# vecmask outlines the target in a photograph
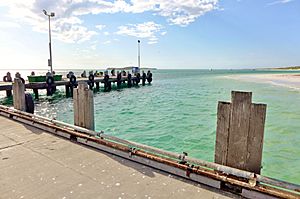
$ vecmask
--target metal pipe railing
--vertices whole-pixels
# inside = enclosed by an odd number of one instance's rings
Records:
[[[85,134],[92,136],[96,136],[116,142],[123,144],[128,145],[132,147],[141,149],[161,155],[165,156],[179,160],[184,160],[191,163],[204,167],[219,171],[224,173],[252,180],[279,187],[286,189],[292,190],[300,193],[300,185],[263,176],[255,173],[242,170],[222,165],[215,163],[202,160],[185,156],[185,155],[167,151],[153,147],[145,145],[131,141],[129,141],[112,136],[103,134],[80,127],[63,122],[41,116],[36,115],[20,111],[15,109],[0,105],[0,110],[2,109],[7,111],[11,111],[17,113],[31,117],[31,118],[46,121],[56,125],[65,127],[66,128],[70,128]],[[254,185],[255,186],[256,182]]]
[[[113,136],[102,134],[77,126],[66,123],[52,119],[24,112],[11,108],[10,108],[0,105],[0,108],[2,108],[25,115],[29,116],[29,117],[47,121],[60,126],[64,126],[84,133],[92,136],[96,136],[98,135],[103,138],[117,142],[134,147],[142,149],[147,151],[156,153],[162,155],[181,160],[183,159],[183,155],[181,154],[176,153],[167,151],[153,147],[145,145],[131,141],[124,140]],[[206,167],[226,173],[245,178],[253,179],[255,175],[253,173],[237,169],[222,165],[214,163],[185,156],[184,160],[198,165]]]

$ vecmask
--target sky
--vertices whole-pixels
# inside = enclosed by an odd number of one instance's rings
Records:
[[[163,69],[244,69],[244,68],[293,66],[300,65],[300,0],[140,0],[0,0],[0,69],[48,69],[47,61],[49,57],[48,17],[43,14],[42,10],[45,9],[48,13],[55,12],[55,17],[51,18],[52,43],[53,65],[54,69],[100,69],[110,67],[137,66],[137,41],[141,40],[141,66]]]

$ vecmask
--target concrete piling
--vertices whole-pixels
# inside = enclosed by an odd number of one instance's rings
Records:
[[[13,100],[14,108],[21,111],[26,111],[25,91],[25,86],[22,82],[20,78],[15,78],[13,84]]]
[[[264,129],[266,113],[266,104],[252,104],[252,92],[242,92],[232,91],[232,103],[224,102],[219,102],[218,108],[216,138],[215,155],[215,162],[224,165],[260,174],[261,166],[263,143]]]
[[[79,82],[78,87],[74,89],[73,93],[74,109],[74,124],[78,126],[93,130],[95,129],[94,120],[94,108],[93,91],[92,91],[88,88],[88,84],[84,82]]]

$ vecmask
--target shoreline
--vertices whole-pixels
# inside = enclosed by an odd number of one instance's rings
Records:
[[[225,78],[243,81],[250,82],[261,83],[270,84],[276,86],[284,87],[297,90],[300,90],[300,71],[299,74],[246,74],[232,75],[222,76]]]

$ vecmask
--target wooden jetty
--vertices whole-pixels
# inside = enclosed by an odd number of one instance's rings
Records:
[[[69,78],[66,78],[61,81],[55,81],[50,87],[55,88],[59,86],[65,86],[66,95],[67,97],[72,96],[73,92],[73,88],[77,86],[73,85],[76,84],[83,82],[90,83],[91,81],[87,78],[77,77],[76,82],[72,83]],[[139,84],[141,80],[142,82],[143,86],[145,82],[146,81],[141,78],[134,75],[131,77],[126,76],[122,76],[119,80],[117,76],[109,76],[108,83],[112,83],[114,84],[120,82],[124,84],[128,85],[128,87]],[[33,83],[25,82],[25,89],[32,89],[34,94],[35,94],[35,99],[39,98],[38,90],[44,89],[48,90],[49,86],[46,82],[41,82]],[[13,86],[13,82],[0,82],[0,91],[6,91],[7,98],[8,97],[12,95]],[[106,81],[104,76],[102,77],[94,77],[92,81],[93,82],[93,86],[91,87],[95,88],[98,92],[100,88],[100,84],[104,84],[105,87]]]
[[[99,155],[99,162],[89,162],[89,155],[84,155],[87,148],[104,153],[108,153],[118,157],[119,162],[125,162],[136,165],[135,169],[147,167],[147,172],[150,168],[156,169],[188,181],[211,187],[208,195],[202,195],[202,190],[196,192],[192,187],[190,194],[184,196],[173,192],[166,192],[166,190],[182,190],[183,185],[176,181],[172,187],[164,189],[159,183],[166,177],[160,177],[144,182],[146,186],[140,188],[142,194],[149,196],[153,193],[155,197],[174,197],[199,198],[216,197],[209,194],[219,194],[227,191],[235,193],[229,197],[241,196],[248,198],[300,198],[300,185],[282,181],[260,175],[261,158],[264,128],[266,105],[252,103],[251,99],[252,93],[238,92],[232,92],[232,103],[219,102],[218,111],[217,133],[215,163],[189,157],[187,152],[180,154],[166,151],[153,147],[125,140],[99,132],[94,131],[94,123],[88,120],[94,120],[93,113],[93,96],[86,83],[82,82],[74,91],[74,120],[76,125],[67,124],[62,122],[17,110],[16,105],[14,109],[0,105],[0,115],[7,118],[0,117],[0,121],[4,121],[0,127],[5,146],[1,150],[13,150],[19,147],[36,146],[35,150],[27,147],[32,153],[22,156],[23,150],[12,153],[11,157],[28,158],[26,163],[16,160],[10,165],[2,166],[8,170],[0,175],[5,175],[6,179],[16,175],[13,168],[17,167],[22,173],[16,176],[23,180],[27,174],[30,187],[38,186],[36,172],[31,171],[31,166],[41,172],[48,172],[47,161],[56,163],[67,168],[65,172],[75,171],[83,178],[89,176],[89,180],[96,179],[102,180],[112,178],[107,187],[102,190],[103,196],[114,197],[120,192],[109,189],[114,185],[118,187],[123,183],[127,191],[121,189],[123,193],[139,194],[135,185],[136,181],[131,181],[129,173],[118,164],[114,163],[110,166],[104,167],[105,161],[109,161],[102,155]],[[66,186],[77,187],[84,186],[78,180],[71,177],[64,178],[64,172],[55,169],[50,175],[57,173],[62,187],[57,189],[63,193],[70,190]],[[19,132],[16,127],[21,125],[30,130],[29,133],[33,140],[21,142],[15,142],[25,136]],[[97,194],[97,182],[91,183],[85,189],[81,189],[83,193],[89,194],[90,189],[92,194]],[[69,151],[69,143],[82,145],[83,155],[79,157],[80,152],[76,149]],[[55,137],[58,143],[52,142],[52,138],[43,132],[47,132],[62,138],[64,141]],[[78,164],[88,161],[88,169],[78,168]],[[98,163],[102,170],[109,170],[109,174],[99,174]],[[6,184],[5,193],[10,193],[7,187],[13,186],[14,180]],[[39,154],[48,160],[34,161]],[[87,99],[85,106],[79,106],[80,99]],[[40,146],[44,139],[39,137],[47,136],[44,147]],[[27,182],[20,190],[24,193],[26,189]],[[52,188],[52,183],[47,182],[46,188]],[[237,146],[244,147],[242,150],[234,151]],[[7,157],[2,157],[2,164]],[[15,103],[25,103],[20,100]],[[19,163],[25,167],[21,169]],[[23,123],[17,125],[16,121]],[[42,195],[44,192],[36,192]],[[12,133],[12,137],[7,136]],[[75,159],[69,158],[74,156]],[[10,142],[10,145],[5,142]]]
[[[221,191],[193,182],[184,180],[177,177],[147,166],[139,164],[111,154],[97,151],[49,134],[47,131],[0,116],[0,185],[0,198],[108,198],[153,198],[188,198],[192,199],[205,198],[216,198],[223,199],[235,197],[235,195]]]

